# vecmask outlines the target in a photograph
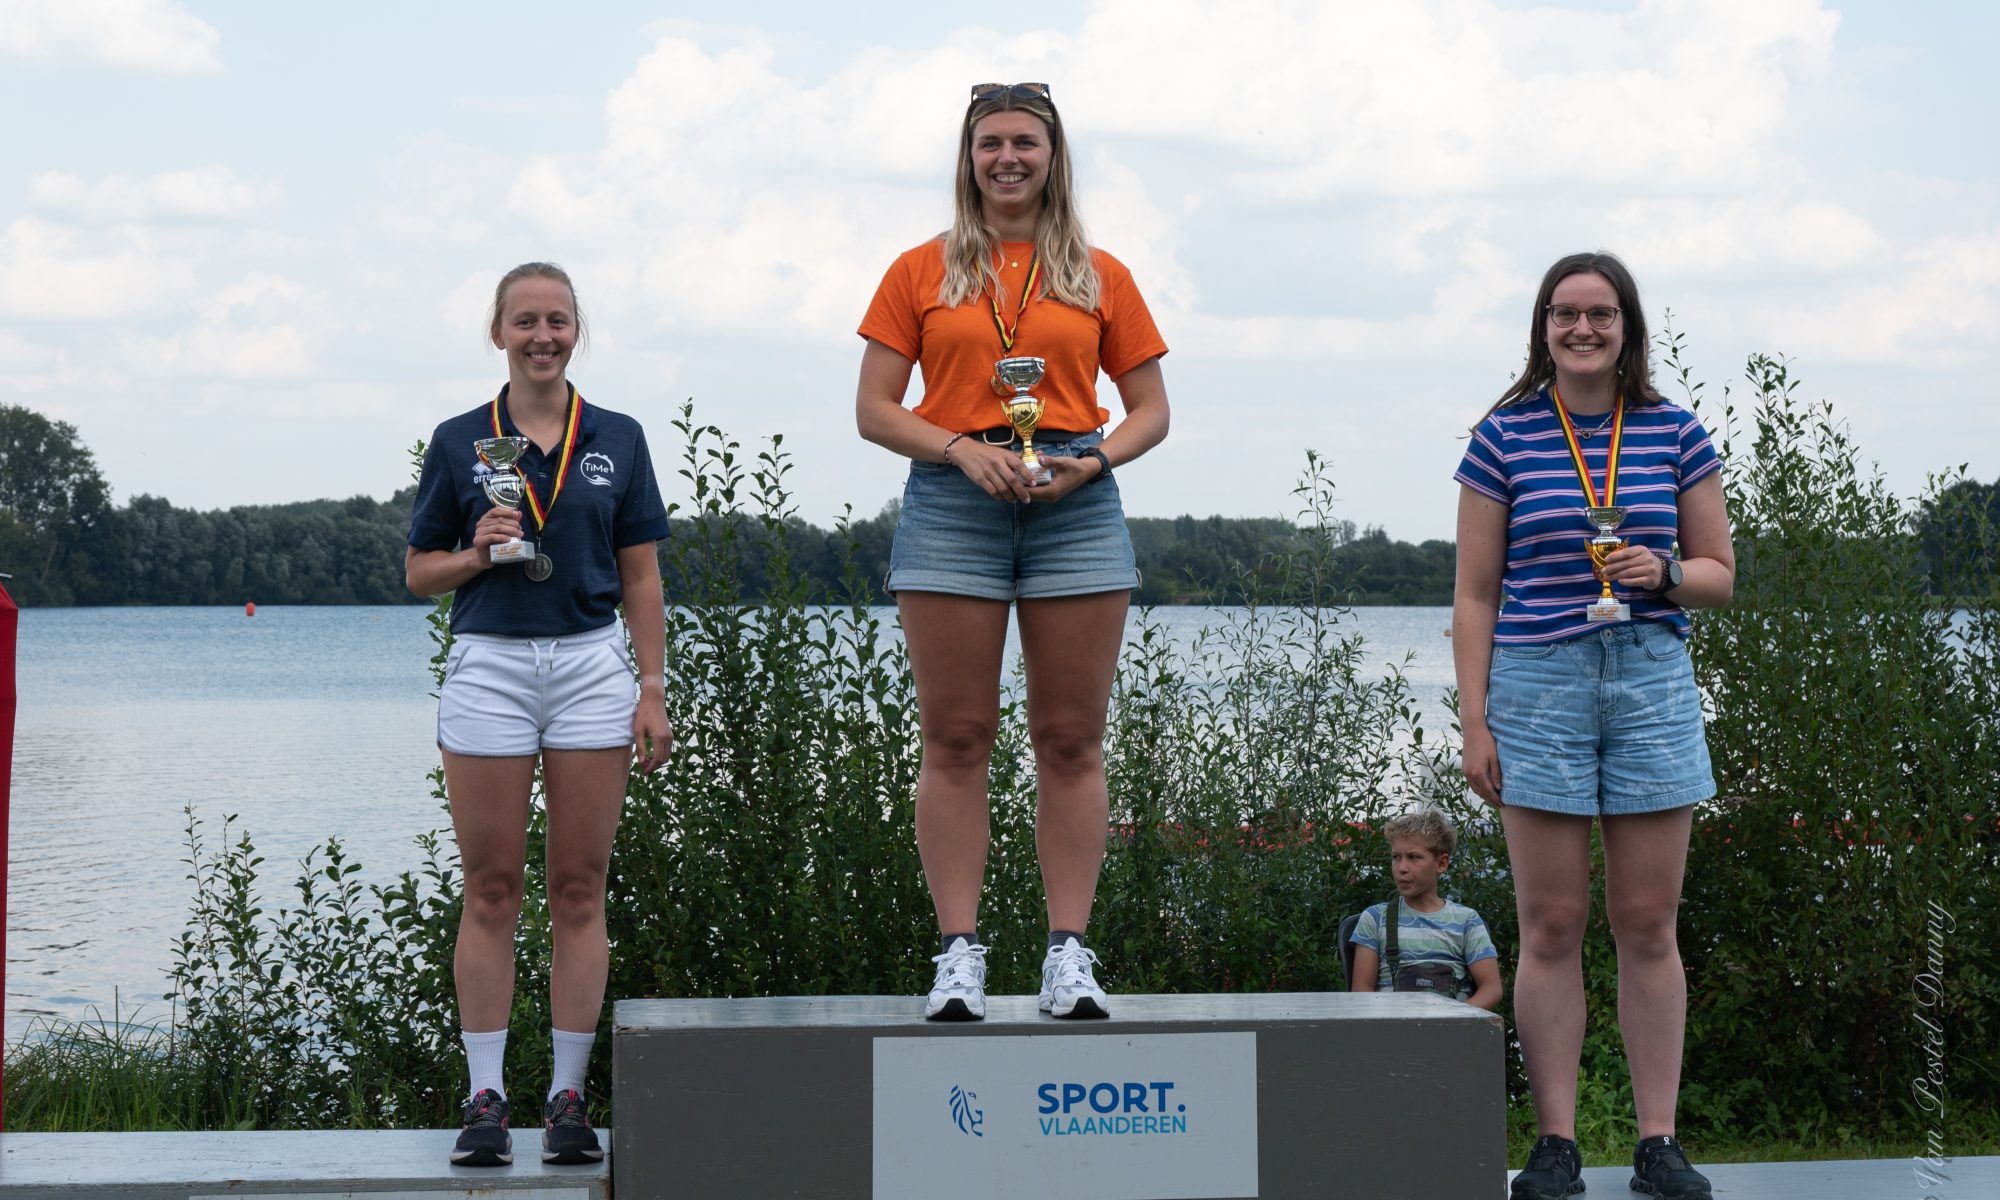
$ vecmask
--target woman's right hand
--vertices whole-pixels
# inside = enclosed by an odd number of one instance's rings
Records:
[[[1031,485],[1019,454],[1008,447],[995,446],[970,437],[960,439],[950,448],[950,463],[961,471],[965,476],[995,499],[1014,502],[1027,502],[1030,498],[1029,489]]]
[[[476,526],[472,544],[478,569],[485,570],[494,566],[490,552],[492,546],[522,537],[522,522],[519,510],[500,506],[495,506],[482,515]]]
[[[1484,802],[1495,808],[1504,807],[1501,797],[1501,776],[1496,744],[1484,720],[1465,722],[1463,730],[1463,770],[1469,786]]]

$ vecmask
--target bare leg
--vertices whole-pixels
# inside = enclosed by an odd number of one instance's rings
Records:
[[[1580,951],[1589,911],[1589,874],[1590,819],[1509,805],[1501,809],[1515,890],[1521,942],[1515,989],[1515,1013],[1526,1073],[1537,1116],[1537,1133],[1574,1139],[1577,1080],[1586,1014]]]
[[[1020,601],[1019,616],[1026,665],[1029,730],[1036,758],[1038,790],[1037,843],[1051,929],[1086,930],[1105,851],[1108,820],[1108,792],[1103,753],[1107,709],[1129,606],[1130,591]]]
[[[1619,1021],[1633,1084],[1640,1137],[1674,1134],[1686,1018],[1686,978],[1677,943],[1677,916],[1691,831],[1692,805],[1664,811],[1603,818],[1602,826],[1605,850],[1607,912],[1617,944],[1619,971]]]
[[[454,959],[454,972],[462,1025],[469,1032],[490,1032],[507,1028],[511,1011],[514,981],[514,940],[521,906],[530,793],[535,756],[493,757],[464,756],[442,751],[446,785],[463,874],[464,902]]]
[[[989,844],[988,771],[998,723],[999,681],[1009,607],[1003,602],[941,593],[902,591],[896,596],[919,703],[923,756],[915,801],[917,841],[942,933],[975,932]]]
[[[557,1029],[579,1033],[596,1030],[608,974],[608,944],[605,916],[606,874],[625,796],[632,750],[628,747],[603,750],[544,750],[543,759],[549,817],[546,856],[547,883],[553,938],[553,955],[550,986],[553,1023]]]

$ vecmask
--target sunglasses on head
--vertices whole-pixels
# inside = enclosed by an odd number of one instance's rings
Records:
[[[971,90],[971,102],[976,103],[996,100],[1006,97],[1023,100],[1038,100],[1049,101],[1050,89],[1048,83],[1034,82],[1024,82],[1014,84],[984,83],[973,86]]]

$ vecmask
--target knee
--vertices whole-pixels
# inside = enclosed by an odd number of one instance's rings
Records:
[[[1675,908],[1667,908],[1663,911],[1612,912],[1610,922],[1620,957],[1627,960],[1658,961],[1678,956]]]
[[[923,725],[923,748],[926,765],[945,770],[985,770],[990,758],[997,731],[995,722],[974,718],[946,718]]]
[[[1520,911],[1521,950],[1523,957],[1547,961],[1571,958],[1579,951],[1587,923],[1588,905],[1563,903],[1539,905]]]
[[[467,874],[465,890],[465,914],[467,919],[482,927],[503,927],[511,930],[518,920],[522,895],[522,877],[519,872],[501,871],[485,871]]]
[[[1031,726],[1030,739],[1034,750],[1038,772],[1044,775],[1078,775],[1101,774],[1103,770],[1103,754],[1102,733],[1101,729],[1070,726]]]
[[[577,873],[551,879],[549,885],[549,904],[552,924],[560,928],[577,928],[593,925],[602,919],[605,902],[605,876],[597,873]]]

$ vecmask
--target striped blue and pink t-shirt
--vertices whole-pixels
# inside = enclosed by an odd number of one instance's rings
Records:
[[[1477,428],[1453,478],[1510,508],[1502,607],[1493,637],[1496,644],[1526,644],[1565,640],[1604,626],[1587,620],[1586,608],[1601,595],[1586,544],[1597,531],[1582,514],[1588,504],[1550,394],[1546,389],[1535,397],[1491,413]],[[1680,493],[1721,466],[1706,429],[1692,412],[1667,402],[1633,407],[1626,413],[1615,502],[1629,511],[1617,534],[1651,549],[1672,551],[1677,538],[1677,504]],[[1630,604],[1633,618],[1665,622],[1685,639],[1691,628],[1684,610],[1660,594],[1618,585],[1613,594]],[[1602,495],[1611,430],[1607,427],[1581,443],[1594,488]],[[1592,428],[1598,419],[1580,421],[1579,433]]]

